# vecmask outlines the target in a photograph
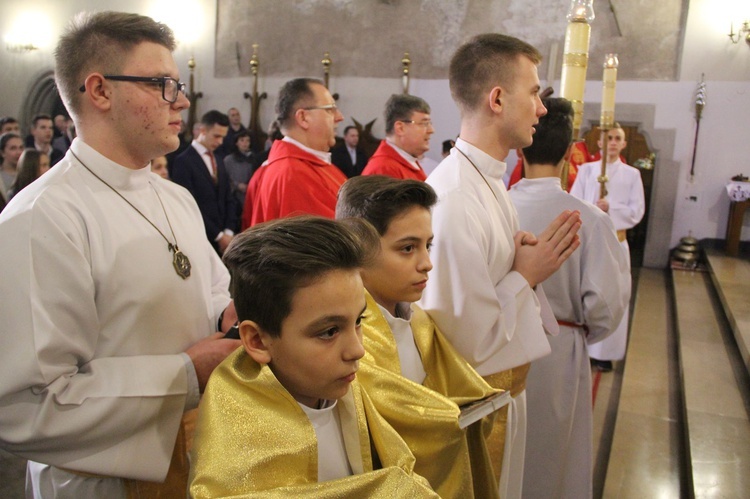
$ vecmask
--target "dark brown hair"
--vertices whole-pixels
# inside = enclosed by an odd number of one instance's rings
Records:
[[[235,237],[222,258],[232,277],[231,289],[239,320],[250,320],[255,322],[266,332],[272,336],[280,335],[282,322],[290,314],[293,297],[297,290],[310,285],[334,270],[357,270],[366,264],[371,250],[361,243],[365,238],[346,224],[321,217],[308,215],[275,220],[254,226]]]
[[[281,87],[275,108],[277,118],[280,128],[285,128],[291,125],[296,110],[304,106],[305,101],[313,101],[314,95],[310,85],[315,84],[324,85],[322,81],[314,78],[297,78],[287,82]]]
[[[43,153],[34,148],[27,148],[21,155],[18,162],[17,173],[16,177],[11,187],[14,196],[19,192],[41,176],[40,167],[40,158]]]
[[[355,176],[344,183],[339,192],[336,208],[336,219],[355,218],[361,218],[372,224],[381,236],[386,233],[392,220],[411,208],[417,206],[430,210],[437,201],[436,193],[429,185],[421,181],[410,179],[397,179],[380,175]]]
[[[573,111],[571,103],[565,98],[549,98],[541,100],[547,109],[547,114],[539,118],[539,122],[535,127],[536,132],[533,137],[533,144],[523,149],[523,154],[529,164],[557,165],[564,156],[572,140],[573,128]]]

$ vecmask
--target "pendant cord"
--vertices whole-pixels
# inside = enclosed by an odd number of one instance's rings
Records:
[[[162,209],[175,242],[174,244],[171,243],[160,229],[134,205],[118,191],[93,171],[70,149],[70,152],[82,166],[101,182],[108,187],[128,204],[144,219],[161,235],[168,244],[171,252],[175,248],[178,250],[177,240],[162,201],[158,193],[151,183],[149,182],[150,185],[156,195]]]
[[[479,169],[471,159],[458,147],[454,146],[454,150],[455,149],[465,157],[474,168],[480,176],[490,190],[494,198],[499,202],[499,200],[494,190],[489,183],[485,177]]]

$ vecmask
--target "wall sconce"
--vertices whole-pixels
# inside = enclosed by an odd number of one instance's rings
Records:
[[[10,29],[4,37],[5,47],[8,52],[19,53],[26,53],[35,51],[49,46],[52,39],[53,28],[48,16],[44,13],[36,11],[24,11],[13,22]]]
[[[17,53],[22,53],[34,51],[40,49],[32,43],[13,42],[6,40],[6,50],[10,52]]]
[[[730,32],[728,35],[733,44],[737,44],[740,40],[744,38],[746,42],[750,45],[750,21],[744,21],[736,34],[734,31],[733,22],[730,26]]]

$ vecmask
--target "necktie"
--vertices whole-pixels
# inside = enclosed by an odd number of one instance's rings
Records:
[[[207,155],[209,156],[211,163],[212,172],[212,176],[214,183],[217,183],[217,167],[214,155],[211,151],[207,151]]]

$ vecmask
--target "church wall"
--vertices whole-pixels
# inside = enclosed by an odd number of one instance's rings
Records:
[[[730,17],[724,0],[690,0],[677,80],[661,81],[621,80],[617,86],[617,103],[653,106],[653,128],[673,132],[673,151],[657,151],[657,167],[668,169],[659,177],[667,199],[675,198],[672,206],[665,206],[657,199],[653,206],[662,206],[657,214],[668,227],[657,237],[670,239],[659,248],[673,247],[687,233],[699,238],[724,238],[729,202],[723,190],[730,177],[738,173],[750,174],[750,142],[743,119],[750,114],[750,48],[744,42],[731,46],[726,35]],[[30,53],[12,53],[0,48],[0,115],[19,115],[30,84],[53,67],[52,49],[66,21],[80,9],[132,10],[153,16],[155,0],[78,0],[67,2],[36,0],[32,8],[44,13],[50,21],[49,33],[50,45]],[[184,82],[188,76],[187,60],[193,54],[197,64],[195,75],[196,87],[205,94],[198,104],[198,115],[213,108],[225,111],[232,106],[240,108],[245,122],[249,119],[249,102],[242,93],[252,91],[251,77],[214,78],[216,1],[210,0],[191,0],[169,5],[192,6],[199,11],[190,18],[207,20],[193,30],[198,37],[189,44],[184,43],[174,52]],[[376,136],[383,137],[382,105],[391,93],[402,91],[400,78],[334,77],[331,77],[331,90],[340,94],[339,105],[345,117],[340,130],[354,118],[363,124],[376,119],[373,131]],[[439,160],[440,142],[458,134],[459,117],[450,97],[447,80],[412,79],[409,91],[431,103],[436,129],[428,155]],[[266,127],[273,118],[273,105],[279,87],[288,77],[263,77],[263,59],[285,56],[260,47],[259,55],[261,66],[258,88],[269,95],[261,104],[261,126]],[[689,178],[695,132],[694,96],[701,74],[705,73],[708,101],[701,121],[694,178]],[[592,62],[589,68],[585,99],[589,106],[585,119],[595,120],[601,89],[599,64]],[[26,10],[27,2],[9,1],[0,5],[0,32],[6,34],[18,13]],[[708,12],[723,5],[725,18],[710,20]],[[750,221],[749,217],[743,229],[742,240],[750,240]],[[322,65],[318,74],[298,75],[322,77]],[[551,84],[559,92],[559,80]],[[335,49],[321,46],[321,52]]]

